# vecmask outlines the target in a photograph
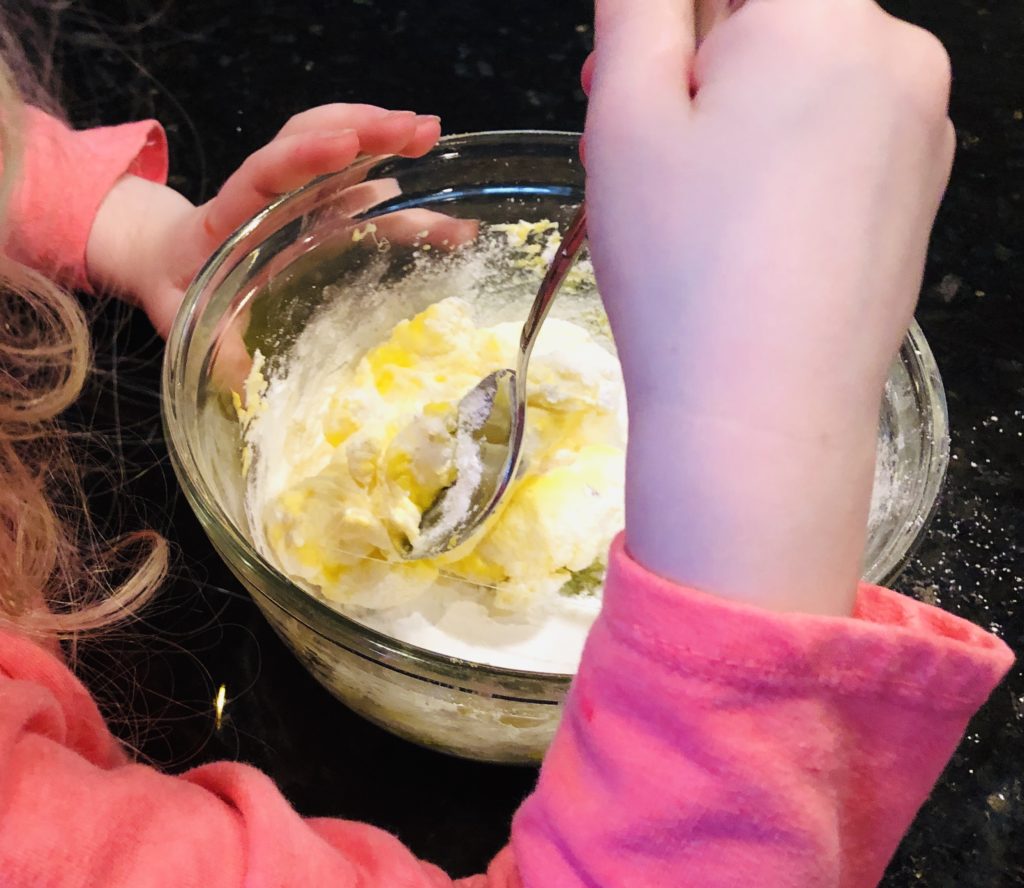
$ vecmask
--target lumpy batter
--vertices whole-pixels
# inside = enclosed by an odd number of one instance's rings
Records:
[[[294,579],[333,602],[378,614],[377,625],[389,609],[399,621],[414,605],[420,613],[464,607],[467,603],[496,619],[550,610],[552,602],[598,591],[611,538],[623,525],[623,487],[626,431],[624,393],[618,360],[579,325],[549,318],[531,359],[523,470],[506,495],[500,511],[481,533],[460,549],[432,560],[401,562],[396,547],[404,538],[416,543],[421,515],[455,479],[455,419],[458,402],[482,377],[499,368],[514,366],[521,324],[476,325],[470,306],[456,298],[446,298],[393,328],[387,338],[351,364],[328,372],[312,386],[306,373],[303,392],[288,390],[288,378],[248,386],[276,410],[246,410],[247,438],[266,465],[258,496],[249,498],[252,517],[261,525],[264,546],[278,566]]]
[[[263,554],[302,587],[364,623],[401,640],[452,657],[527,671],[574,673],[590,626],[596,616],[609,542],[624,522],[625,399],[618,360],[598,340],[607,337],[607,321],[599,310],[590,262],[578,262],[559,302],[576,323],[549,317],[530,362],[524,467],[491,523],[464,548],[431,561],[399,561],[396,546],[417,536],[421,514],[455,478],[455,421],[458,402],[489,372],[514,365],[521,325],[537,282],[559,240],[558,225],[546,222],[491,226],[496,236],[474,250],[457,253],[436,279],[425,273],[407,281],[420,297],[437,299],[428,309],[388,329],[359,312],[328,313],[310,326],[289,353],[285,368],[269,374],[259,351],[236,407],[243,432],[242,471],[248,475],[247,507],[254,541]],[[894,506],[900,439],[881,434],[869,530],[877,534]],[[515,322],[481,324],[473,311],[494,320],[498,303]],[[370,305],[402,303],[402,293],[384,289]],[[366,326],[373,338],[357,347],[350,340]],[[509,302],[500,288],[524,274]],[[448,296],[452,292],[473,294],[473,306]],[[573,312],[568,306],[576,290],[583,296]]]

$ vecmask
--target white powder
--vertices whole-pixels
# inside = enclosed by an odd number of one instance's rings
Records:
[[[464,524],[468,517],[483,476],[484,466],[481,458],[480,443],[475,434],[487,420],[491,412],[494,400],[484,388],[479,386],[473,388],[460,403],[455,445],[456,482],[442,494],[438,506],[441,517],[415,540],[413,551],[419,553],[432,551],[447,540],[453,532]]]
[[[416,606],[386,611],[362,611],[355,614],[360,621],[407,643],[456,658],[514,670],[571,674],[577,670],[587,632],[600,610],[600,600],[592,596],[553,596],[545,605],[524,613],[503,613],[488,606],[485,595],[453,582],[428,599],[422,599]]]

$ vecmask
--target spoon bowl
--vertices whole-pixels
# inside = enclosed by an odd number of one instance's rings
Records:
[[[503,368],[482,379],[459,403],[454,433],[457,474],[455,482],[443,490],[422,515],[416,542],[405,541],[404,556],[411,560],[429,557],[454,550],[468,540],[493,512],[508,487],[518,468],[525,425],[525,398],[520,396],[517,372]]]
[[[521,334],[517,370],[501,369],[482,379],[459,403],[455,429],[456,478],[422,514],[417,541],[408,541],[400,549],[404,558],[411,560],[435,557],[456,549],[476,535],[496,509],[518,470],[526,422],[526,387],[529,359],[551,305],[582,249],[586,236],[586,206],[584,202],[574,215],[540,285]]]

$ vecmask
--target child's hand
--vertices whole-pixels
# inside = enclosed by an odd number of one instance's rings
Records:
[[[586,148],[590,245],[623,365],[630,402],[630,448],[627,487],[627,545],[640,563],[677,581],[779,610],[848,614],[861,570],[882,386],[916,303],[931,225],[948,177],[955,139],[946,111],[950,78],[947,55],[934,37],[883,12],[872,0],[751,0],[727,18],[727,0],[702,8],[701,23],[719,21],[696,51],[694,0],[597,0],[596,54],[583,73],[590,95]]]
[[[346,167],[360,154],[396,154],[417,157],[432,149],[440,134],[439,119],[406,112],[392,112],[372,106],[339,104],[318,107],[294,116],[270,143],[249,157],[214,198],[198,208],[171,189],[131,176],[124,177],[105,199],[90,235],[87,258],[90,277],[98,287],[119,292],[137,301],[144,308],[160,335],[166,337],[186,287],[208,256],[234,229],[274,199],[316,177]]]

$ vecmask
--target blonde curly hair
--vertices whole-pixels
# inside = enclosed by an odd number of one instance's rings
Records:
[[[75,296],[38,273],[10,259],[0,249],[0,627],[43,638],[70,638],[111,626],[131,616],[153,595],[167,571],[167,544],[156,532],[140,531],[109,542],[99,540],[91,524],[81,478],[68,432],[60,425],[59,416],[78,398],[86,381],[91,359],[90,338],[85,315]],[[0,220],[17,181],[23,147],[19,135],[24,103],[10,67],[0,59]]]

